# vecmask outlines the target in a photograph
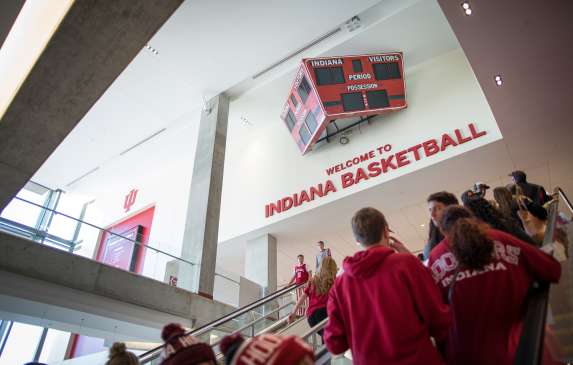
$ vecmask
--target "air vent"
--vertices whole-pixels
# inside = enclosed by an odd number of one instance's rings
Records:
[[[272,70],[295,56],[303,52],[319,43],[328,38],[341,31],[341,27],[339,27],[329,32],[314,40],[308,44],[301,48],[291,53],[285,57],[274,63],[253,76],[252,77],[253,80],[258,78],[264,74]]]
[[[119,154],[119,155],[123,155],[137,147],[141,145],[155,137],[166,130],[166,128],[162,128],[156,132],[140,141],[128,148]]]
[[[72,181],[65,186],[69,187],[74,184],[91,174],[100,169],[99,165],[98,167],[95,168],[91,170],[77,178]]]

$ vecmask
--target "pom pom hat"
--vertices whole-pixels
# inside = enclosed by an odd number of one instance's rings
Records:
[[[191,335],[185,335],[185,331],[181,325],[173,323],[167,325],[163,328],[161,336],[165,343],[162,365],[189,365],[200,364],[206,362],[211,362],[216,365],[216,358],[212,348],[208,344],[201,342],[195,337]]]

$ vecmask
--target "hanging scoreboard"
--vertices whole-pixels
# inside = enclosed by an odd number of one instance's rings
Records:
[[[281,116],[292,136],[303,154],[309,151],[325,130],[327,125],[334,120],[362,116],[362,117],[386,113],[406,108],[406,104],[402,52],[381,54],[303,59],[297,73]]]

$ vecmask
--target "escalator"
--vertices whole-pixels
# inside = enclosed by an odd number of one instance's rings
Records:
[[[527,312],[514,364],[536,365],[545,364],[549,355],[558,364],[573,364],[573,262],[569,254],[565,256],[561,255],[562,275],[560,283],[550,287],[541,283],[533,283],[527,305]],[[305,318],[300,318],[292,324],[288,324],[288,316],[295,304],[295,290],[299,287],[295,285],[285,288],[212,322],[187,332],[211,345],[219,361],[223,358],[219,350],[219,344],[224,336],[234,333],[241,333],[246,339],[265,333],[296,335],[311,345],[315,352],[316,364],[350,364],[350,360],[344,356],[333,357],[322,343],[317,332],[326,326],[328,318],[311,329],[307,324]],[[565,252],[572,252],[573,224],[571,217],[573,206],[561,189],[556,188],[553,201],[549,206],[547,224],[543,244],[545,250],[556,252],[555,233],[557,225],[561,223],[561,229],[569,230],[569,242],[565,243]],[[159,346],[140,355],[141,364],[159,364],[163,346]],[[558,204],[563,201],[563,208]]]
[[[192,330],[187,333],[196,337],[202,341],[211,345],[218,358],[222,359],[222,355],[219,349],[219,345],[223,337],[239,332],[244,338],[251,338],[260,334],[269,333],[288,335],[297,335],[304,338],[317,350],[320,346],[320,340],[316,332],[321,328],[320,324],[310,330],[305,317],[298,319],[292,323],[288,324],[288,317],[296,302],[295,291],[306,284],[289,286],[256,301],[229,314],[198,328]],[[159,364],[164,346],[159,346],[139,355],[141,364]]]

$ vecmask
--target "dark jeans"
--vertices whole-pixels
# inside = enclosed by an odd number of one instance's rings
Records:
[[[308,324],[312,327],[313,327],[322,321],[327,318],[327,309],[328,308],[324,307],[316,310],[307,318]],[[322,339],[323,334],[323,330],[319,330],[318,333]]]

